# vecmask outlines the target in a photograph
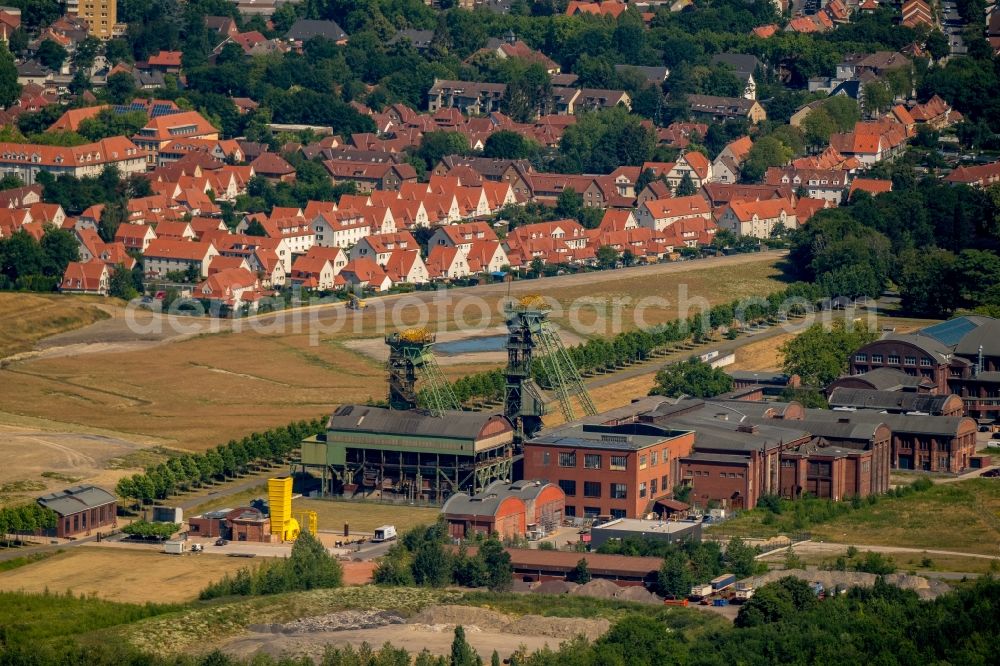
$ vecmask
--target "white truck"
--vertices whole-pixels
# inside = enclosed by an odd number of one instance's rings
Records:
[[[374,530],[374,535],[372,539],[372,543],[378,543],[395,540],[397,537],[396,528],[392,525],[384,525]]]
[[[741,603],[750,599],[754,594],[754,587],[752,583],[748,582],[737,582],[734,599],[736,602]]]

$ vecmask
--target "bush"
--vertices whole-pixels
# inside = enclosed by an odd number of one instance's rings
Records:
[[[200,598],[204,600],[227,596],[250,596],[274,594],[285,592],[338,587],[342,584],[343,572],[340,563],[328,553],[320,541],[310,533],[304,532],[295,540],[290,558],[266,562],[254,570],[242,568],[232,576],[227,574],[220,581],[211,584],[201,591]]]
[[[127,534],[144,539],[167,539],[177,532],[180,528],[180,524],[160,522],[148,522],[144,520],[138,520],[124,527],[122,531]]]

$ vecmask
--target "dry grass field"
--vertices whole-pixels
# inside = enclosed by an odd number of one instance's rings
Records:
[[[0,338],[0,359],[21,352],[30,350],[37,341],[46,337],[82,327],[110,317],[109,312],[97,306],[98,302],[106,305],[106,300],[99,297],[3,292],[0,296],[0,325],[2,331]]]
[[[140,603],[152,601],[163,603],[187,602],[196,599],[200,590],[210,582],[249,564],[247,559],[212,555],[173,555],[120,548],[85,545],[77,547],[39,562],[31,564],[0,574],[0,590],[41,593],[47,589],[52,592],[70,591],[77,595],[86,594],[113,601]]]
[[[341,306],[313,309],[297,328],[274,314],[268,319],[288,324],[257,331],[207,333],[139,349],[122,342],[123,351],[115,352],[115,343],[104,345],[100,353],[52,355],[8,365],[0,371],[0,402],[8,412],[52,419],[77,427],[97,427],[161,438],[168,446],[199,451],[245,434],[328,412],[335,404],[381,397],[385,391],[384,370],[380,363],[344,347],[345,340],[382,335],[379,319],[389,327],[418,323],[417,301],[430,301],[433,321],[451,322],[464,307],[468,321],[480,310],[463,305],[462,296],[477,296],[492,313],[489,323],[500,324],[499,303],[506,293],[506,285],[371,300],[368,312],[346,314]],[[597,298],[663,296],[671,305],[648,309],[644,317],[648,325],[677,316],[677,294],[684,284],[690,298],[698,294],[712,304],[751,294],[766,294],[781,287],[775,255],[738,257],[714,262],[688,262],[513,283],[512,294],[542,293],[564,304],[582,295]],[[452,379],[490,366],[456,363],[445,366],[445,373]],[[623,329],[636,325],[626,308],[622,317]],[[570,315],[556,313],[555,321],[567,326]],[[101,331],[116,341],[111,331]]]
[[[0,459],[5,462],[0,468],[0,505],[19,503],[76,483],[84,482],[113,487],[121,475],[135,471],[157,442],[149,438],[125,435],[119,432],[88,428],[67,428],[65,424],[0,412]]]
[[[308,499],[294,499],[293,504],[293,512],[308,511],[316,511],[320,530],[341,531],[345,523],[349,525],[352,534],[356,532],[371,534],[375,528],[388,524],[394,525],[400,534],[417,525],[434,523],[440,514],[438,508],[384,504]]]

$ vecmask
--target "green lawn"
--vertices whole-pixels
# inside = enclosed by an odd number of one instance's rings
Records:
[[[874,506],[864,501],[860,508],[840,507],[840,514],[822,522],[806,522],[797,526],[793,516],[785,512],[769,519],[770,512],[760,509],[750,511],[712,530],[724,534],[763,537],[792,532],[807,531],[814,540],[862,544],[936,549],[1000,555],[1000,484],[999,480],[978,478],[952,483],[936,485],[925,491],[899,498],[882,497]]]

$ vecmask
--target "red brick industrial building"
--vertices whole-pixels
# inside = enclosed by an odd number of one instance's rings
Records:
[[[266,543],[271,541],[270,519],[259,510],[251,507],[242,507],[235,509],[225,509],[206,513],[189,519],[189,532],[191,536],[209,537],[213,538],[220,537],[235,541],[261,542]]]
[[[450,536],[460,539],[468,538],[478,533],[485,535],[497,534],[502,538],[518,537],[522,538],[533,533],[547,534],[560,525],[564,516],[566,496],[556,484],[532,480],[523,480],[518,482],[495,481],[475,495],[460,493],[451,496],[442,507],[442,513],[447,521]]]
[[[82,535],[89,535],[105,527],[110,528],[116,526],[117,498],[109,492],[94,485],[72,487],[62,491],[42,496],[37,499],[38,504],[55,512],[58,518],[54,535],[61,538],[70,538]]]
[[[558,485],[566,495],[565,516],[591,519],[600,516],[619,518],[641,517],[654,510],[656,500],[669,498],[678,477],[678,459],[691,451],[696,436],[688,429],[675,429],[636,421],[634,410],[625,408],[554,428],[524,444],[524,477],[544,479]]]
[[[837,380],[831,387],[862,388],[885,390],[927,392],[940,395],[955,394],[963,400],[966,415],[987,423],[995,422],[1000,413],[1000,320],[982,316],[964,316],[925,328],[913,334],[886,336],[855,351],[851,358],[850,375]]]

